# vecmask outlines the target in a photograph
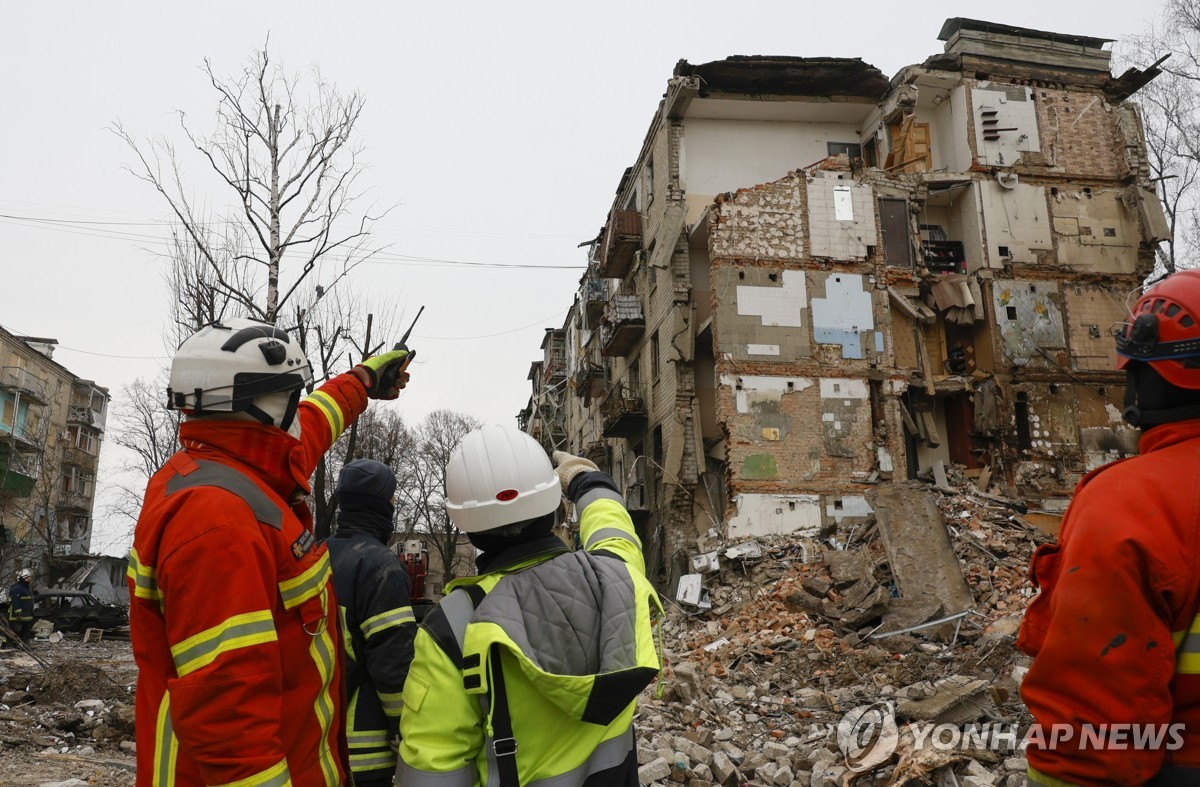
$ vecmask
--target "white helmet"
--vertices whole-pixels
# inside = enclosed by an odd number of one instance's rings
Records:
[[[487,531],[550,514],[558,507],[562,496],[561,485],[545,451],[531,436],[512,427],[493,425],[468,433],[451,455],[446,471],[446,507],[449,518],[462,531],[468,533]]]
[[[183,342],[173,357],[167,392],[167,408],[195,415],[226,413],[245,413],[261,423],[287,430],[292,426],[301,393],[312,380],[311,368],[303,351],[283,330],[269,324],[244,318],[234,318],[206,326]]]
[[[23,569],[18,572],[17,577],[19,579],[24,579],[28,580],[32,578],[32,574],[30,570],[26,569]]]

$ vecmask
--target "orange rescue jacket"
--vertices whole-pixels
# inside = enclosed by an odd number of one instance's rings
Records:
[[[182,448],[151,478],[136,529],[128,573],[133,648],[139,671],[136,700],[137,785],[156,785],[341,785],[347,781],[340,633],[327,551],[312,538],[312,514],[301,498],[319,458],[368,405],[364,387],[354,374],[340,374],[300,403],[301,440],[278,429],[247,421],[196,419],[181,424]]]
[[[1142,784],[1161,772],[1166,777],[1200,777],[1200,728],[1200,512],[1200,419],[1157,426],[1141,436],[1138,456],[1100,467],[1081,480],[1063,522],[1058,544],[1042,546],[1034,555],[1030,575],[1040,592],[1026,612],[1017,643],[1020,649],[1035,657],[1020,694],[1043,732],[1027,748],[1031,782],[1046,784]],[[1115,732],[1113,725],[1137,725],[1143,734],[1157,735],[1172,724],[1184,725],[1162,735],[1158,745],[1133,746],[1131,732],[1115,733],[1111,746],[1095,744],[1102,725]],[[1070,741],[1063,726],[1053,748],[1053,724],[1071,727]],[[1085,725],[1090,725],[1091,738],[1083,736]]]

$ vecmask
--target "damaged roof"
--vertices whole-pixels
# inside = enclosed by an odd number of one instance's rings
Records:
[[[1114,39],[1065,34],[960,17],[946,19],[938,36],[940,41],[948,41],[952,36],[961,31],[970,31],[999,34],[1076,45],[1083,47],[1101,49],[1104,44],[1112,43]]]
[[[701,98],[712,92],[764,95],[824,97],[847,96],[879,98],[888,90],[889,80],[878,68],[858,58],[765,56],[732,56],[723,60],[696,65],[680,59],[674,70],[674,77],[698,76],[701,80]]]

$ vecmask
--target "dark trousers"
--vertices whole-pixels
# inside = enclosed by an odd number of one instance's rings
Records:
[[[24,642],[29,642],[32,638],[32,630],[33,620],[10,620],[9,623],[15,634]]]

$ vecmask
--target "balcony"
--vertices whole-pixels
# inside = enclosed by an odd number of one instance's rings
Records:
[[[13,452],[34,453],[41,451],[41,445],[37,435],[32,427],[27,424],[23,424],[13,429],[0,423],[0,455]]]
[[[102,431],[104,427],[104,414],[85,405],[71,405],[68,409],[68,425],[82,425],[97,430]]]
[[[60,492],[58,498],[58,510],[64,512],[73,512],[86,513],[91,511],[92,505],[92,499],[91,495],[78,492]]]
[[[35,404],[46,405],[49,401],[49,389],[48,382],[23,368],[12,366],[0,367],[0,389],[20,395],[22,399]]]
[[[607,278],[623,278],[631,268],[635,253],[641,248],[643,234],[641,216],[638,211],[626,210],[619,210],[612,213],[604,231],[600,261],[600,276]]]
[[[585,281],[582,292],[587,326],[592,328],[598,325],[604,313],[608,303],[610,294],[608,284],[604,279],[590,278]]]
[[[62,454],[62,463],[67,466],[88,469],[95,469],[98,461],[98,457],[78,447],[71,446],[63,449]]]
[[[645,321],[640,297],[636,295],[614,295],[609,305],[603,329],[604,354],[609,357],[626,357],[645,331]]]
[[[605,375],[603,366],[585,360],[578,363],[573,379],[575,393],[584,400],[585,407],[590,405],[592,398],[598,396],[603,390]]]
[[[603,440],[593,440],[585,444],[582,455],[592,461],[603,470],[608,466],[609,459],[607,443]]]
[[[543,351],[543,385],[549,385],[562,381],[567,377],[566,350],[566,335],[564,329],[547,329],[545,333],[541,347]]]
[[[649,520],[652,512],[649,497],[649,490],[646,480],[645,461],[639,461],[634,464],[632,473],[626,480],[624,493],[626,509],[635,524],[643,524]]]
[[[965,273],[965,255],[964,246],[961,241],[943,240],[926,240],[922,242],[924,263],[929,270],[944,273]]]
[[[18,454],[0,455],[0,498],[27,498],[31,496],[37,480],[37,470],[34,464]]]
[[[623,384],[612,387],[601,404],[601,412],[603,428],[602,433],[605,438],[626,438],[635,436],[645,431],[647,420],[646,401],[638,390]]]

